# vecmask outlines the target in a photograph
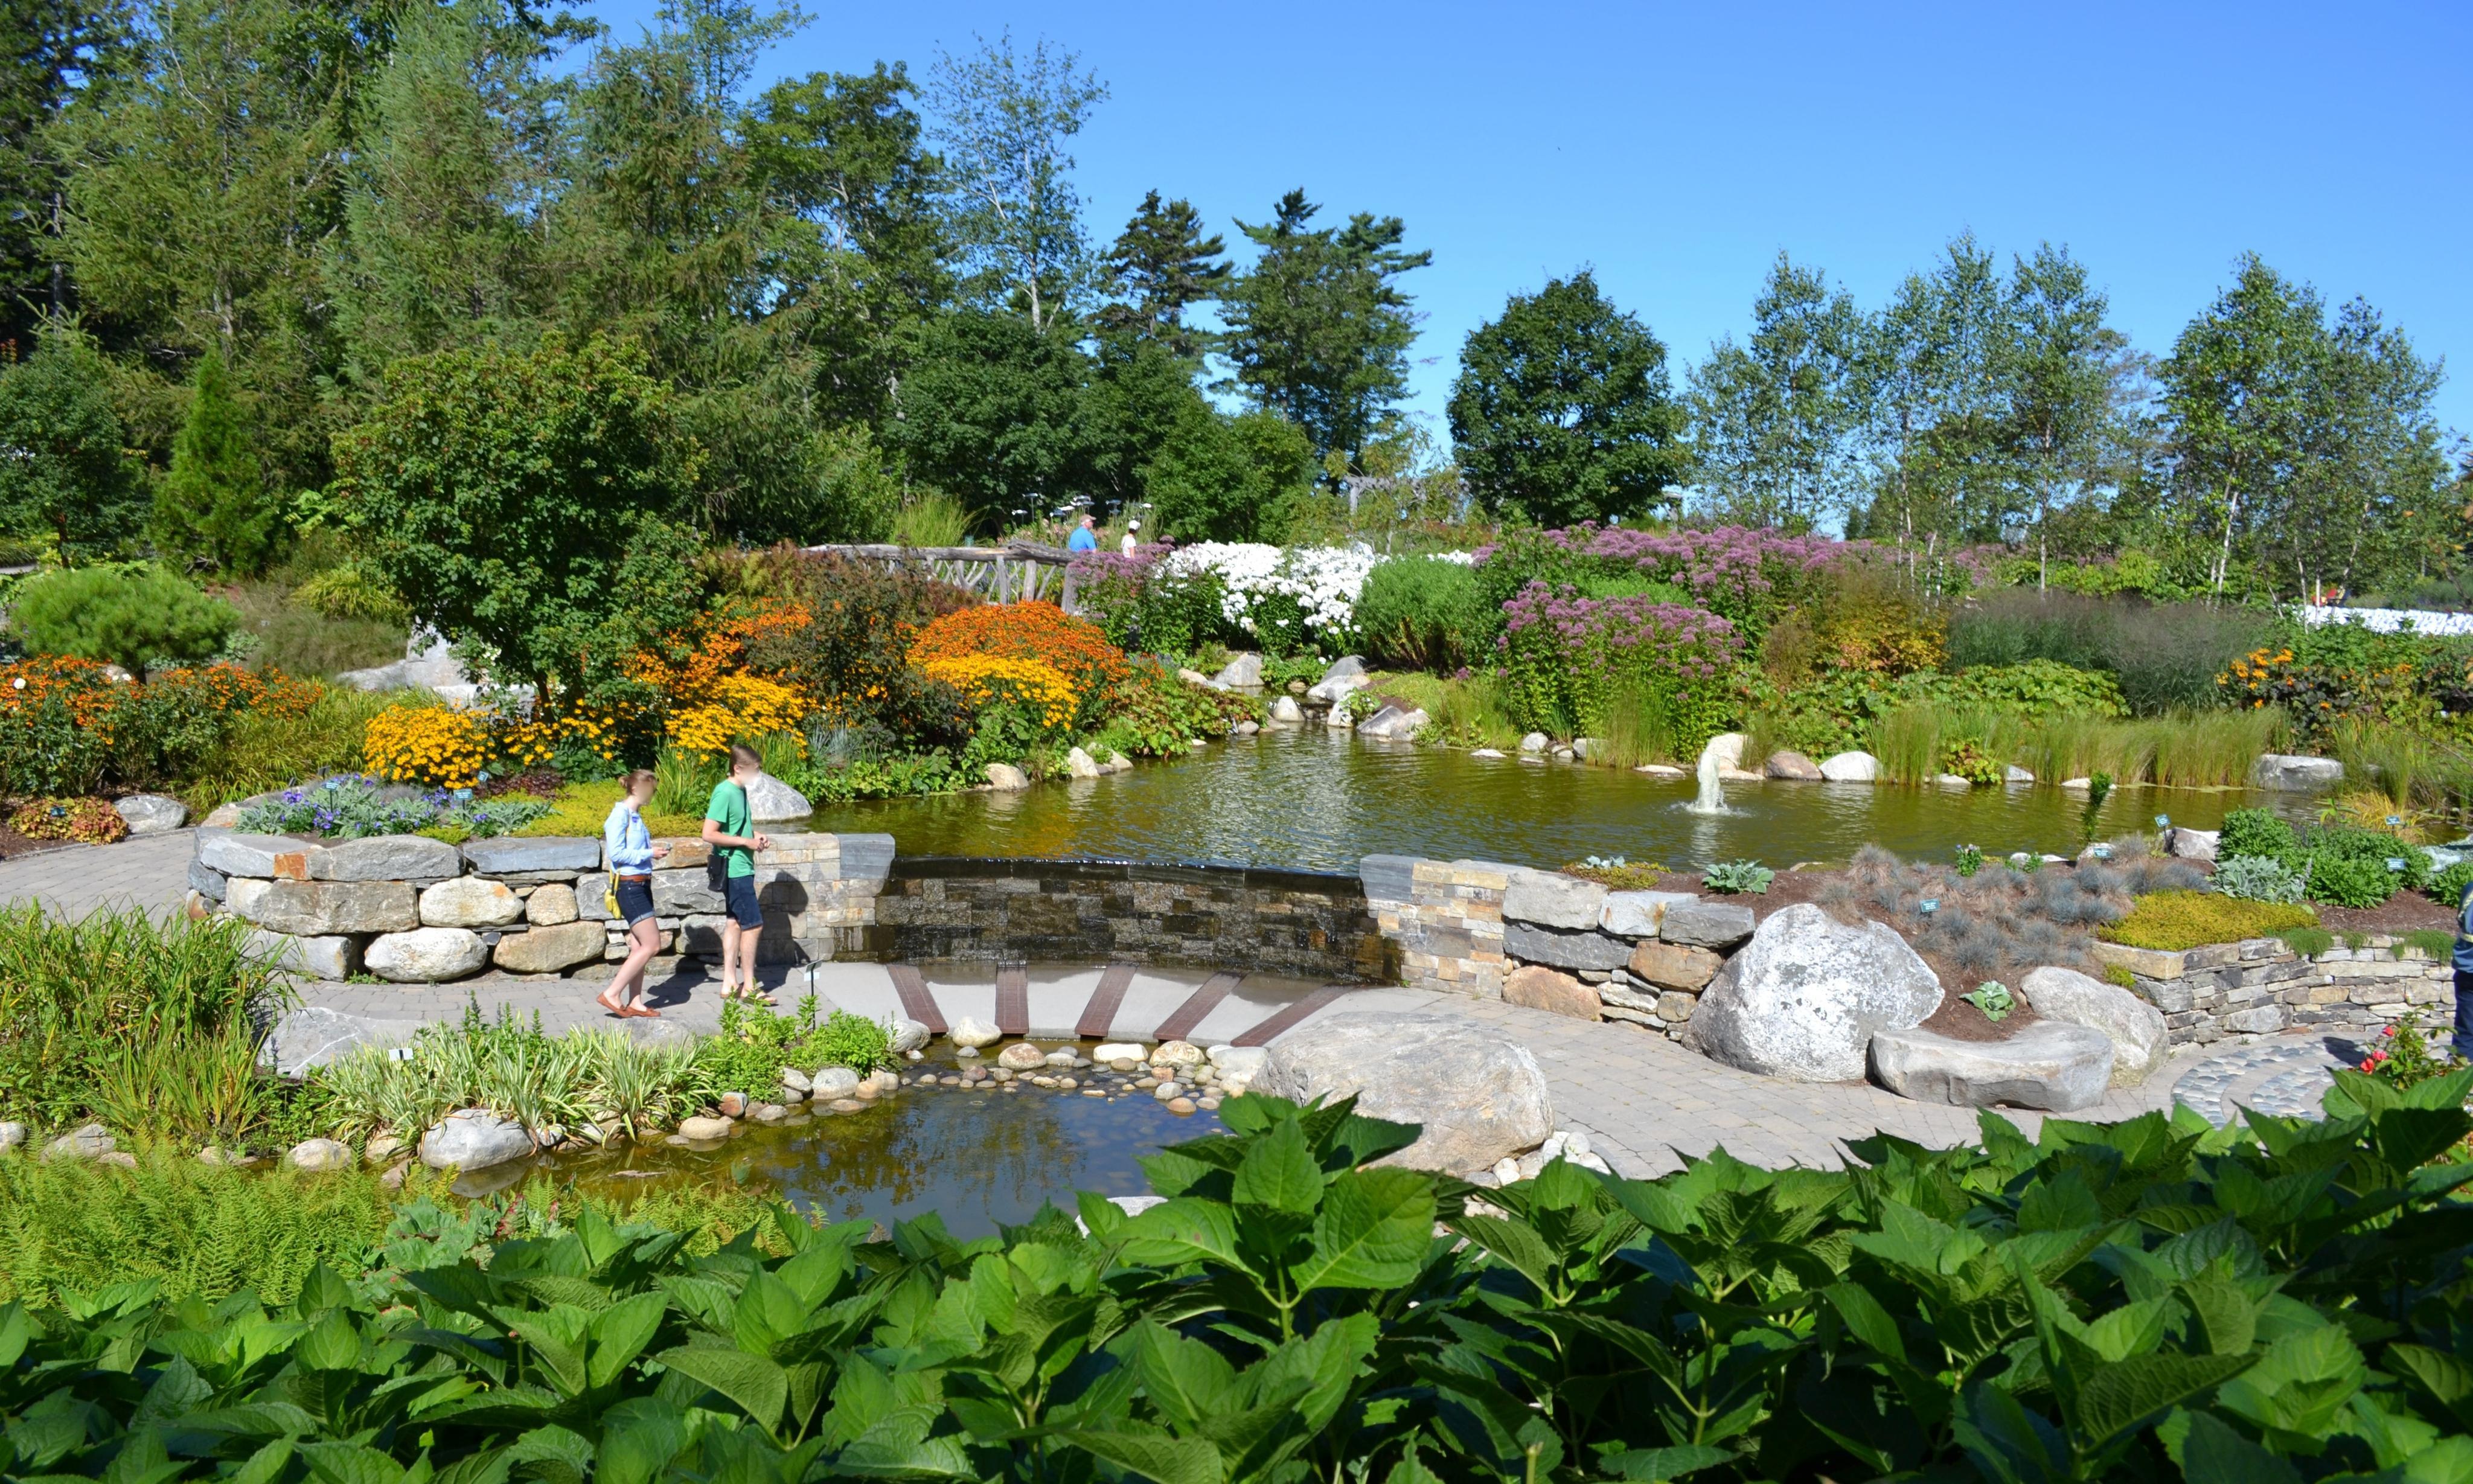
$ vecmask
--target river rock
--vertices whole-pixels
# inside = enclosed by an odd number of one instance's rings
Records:
[[[2055,1020],[2039,1020],[2002,1041],[1963,1041],[1916,1027],[1881,1030],[1869,1046],[1870,1067],[1883,1086],[1909,1099],[1970,1107],[1987,1107],[1999,1103],[2063,1113],[2089,1108],[2102,1099],[2112,1072],[2114,1044],[2101,1031]]]
[[[2251,785],[2262,790],[2293,792],[2315,792],[2333,787],[2342,781],[2345,773],[2341,761],[2331,758],[2295,754],[2264,754],[2255,760],[2251,772]]]
[[[1583,984],[1571,973],[1537,965],[1524,965],[1506,973],[1501,986],[1502,999],[1509,1004],[1538,1009],[1578,1019],[1594,1021],[1603,1019],[1603,1003],[1597,991]]]
[[[1503,923],[1502,948],[1513,959],[1573,969],[1609,970],[1625,966],[1631,955],[1632,943],[1591,929],[1578,931],[1549,927],[1514,921]]]
[[[1775,779],[1802,781],[1820,781],[1825,778],[1818,766],[1805,754],[1791,750],[1781,750],[1771,754],[1765,761],[1764,770],[1765,777]]]
[[[419,1153],[423,1163],[434,1169],[455,1168],[468,1172],[529,1157],[535,1150],[535,1140],[521,1123],[484,1108],[467,1108],[450,1113],[422,1136]]]
[[[731,1118],[722,1116],[696,1115],[681,1120],[678,1134],[684,1138],[700,1141],[717,1140],[728,1137],[734,1124]]]
[[[1180,667],[1176,673],[1179,681],[1186,684],[1208,689],[1224,689],[1210,677],[1188,667]]]
[[[746,789],[751,822],[757,825],[805,820],[813,814],[813,803],[799,790],[770,774],[760,773]]]
[[[1523,735],[1519,744],[1519,751],[1524,754],[1542,754],[1548,751],[1550,741],[1543,731],[1532,731]]]
[[[1262,663],[1261,655],[1253,653],[1240,653],[1234,656],[1213,678],[1218,686],[1257,688],[1262,684]]]
[[[1546,1078],[1526,1047],[1457,1017],[1410,1013],[1355,1012],[1321,1017],[1278,1040],[1251,1085],[1254,1090],[1298,1101],[1358,1095],[1357,1111],[1367,1115],[1423,1125],[1416,1142],[1378,1162],[1452,1172],[1478,1169],[1541,1143],[1554,1129]]]
[[[1700,898],[1693,893],[1635,890],[1606,892],[1597,925],[1607,932],[1618,936],[1637,939],[1656,937],[1667,912],[1681,905],[1697,902]]]
[[[363,955],[369,971],[388,980],[400,983],[442,982],[478,972],[488,961],[490,951],[477,933],[462,927],[424,927],[381,935],[371,941]]]
[[[285,1161],[295,1168],[311,1171],[333,1171],[350,1167],[352,1161],[351,1149],[341,1141],[327,1137],[313,1137],[293,1146],[285,1155]]]
[[[1283,695],[1272,701],[1268,713],[1270,721],[1275,725],[1289,726],[1300,725],[1304,720],[1303,709],[1292,696]]]
[[[2116,1087],[2141,1087],[2163,1063],[2169,1051],[2167,1023],[2160,1010],[2135,993],[2071,969],[2049,966],[2030,970],[2020,982],[2019,991],[2040,1019],[2061,1021],[2098,1031],[2112,1041],[2114,1052],[2109,1085]]]
[[[904,1055],[918,1050],[925,1045],[932,1033],[925,1023],[906,1017],[899,1017],[892,1022],[889,1048],[896,1055]]]
[[[228,876],[310,880],[310,856],[324,848],[287,836],[205,828],[201,828],[195,836],[194,859]]]
[[[1098,764],[1085,749],[1077,745],[1068,750],[1066,759],[1068,776],[1076,778],[1093,778],[1101,776],[1102,771]]]
[[[311,858],[309,867],[312,879],[339,881],[400,881],[428,882],[460,875],[465,862],[457,847],[436,839],[414,835],[399,834],[375,836],[337,843]]]
[[[953,1023],[948,1034],[948,1041],[956,1046],[976,1049],[992,1044],[1002,1038],[1002,1032],[996,1026],[984,1020],[966,1015]]]
[[[1626,967],[1631,974],[1653,985],[1671,990],[1696,992],[1708,986],[1724,962],[1718,954],[1701,947],[1645,940],[1637,945]]]
[[[985,777],[990,786],[995,790],[1007,792],[1026,790],[1030,785],[1030,780],[1021,769],[1010,763],[991,762],[985,766]]]
[[[2214,863],[2218,858],[2221,831],[2193,829],[2187,826],[2174,826],[2167,833],[2167,850],[2173,857]]]
[[[1824,780],[1842,782],[1877,782],[1881,766],[1874,755],[1862,751],[1849,751],[1834,754],[1817,764],[1819,772]]]
[[[1866,1067],[1866,1048],[1879,1031],[1909,1028],[1935,1012],[1943,993],[1933,970],[1896,932],[1875,922],[1852,927],[1838,923],[1814,904],[1786,906],[1771,916],[1714,977],[1690,1021],[1687,1043],[1715,1059],[1741,1069],[1801,1081],[1848,1082],[1861,1079]]]
[[[1203,1048],[1184,1040],[1171,1040],[1161,1043],[1149,1056],[1150,1065],[1182,1067],[1199,1066],[1209,1060],[1208,1054]]]
[[[42,1158],[46,1161],[57,1159],[98,1159],[116,1150],[116,1139],[101,1123],[88,1123],[49,1141],[42,1150]]]
[[[28,1127],[23,1121],[0,1121],[0,1152],[12,1151],[26,1144],[29,1135]]]
[[[1353,655],[1340,658],[1328,667],[1320,680],[1306,692],[1309,702],[1326,705],[1334,703],[1351,692],[1368,683],[1364,663],[1361,658]]]
[[[859,1087],[862,1078],[852,1068],[836,1066],[819,1067],[810,1078],[810,1091],[815,1101],[824,1102],[852,1095]]]
[[[301,937],[404,930],[419,924],[412,886],[397,882],[324,882],[278,879],[241,889],[235,884],[227,888],[227,902],[239,916],[275,931]]]
[[[1007,1046],[996,1056],[996,1065],[1008,1070],[1019,1071],[1032,1070],[1046,1065],[1046,1053],[1033,1042],[1021,1041]]]
[[[179,800],[157,794],[134,794],[115,801],[113,807],[126,823],[129,834],[135,836],[164,833],[179,829],[187,822],[188,807]]]
[[[1722,951],[1753,936],[1756,917],[1749,906],[1697,899],[1669,906],[1660,921],[1659,935],[1666,942],[1711,948]]]
[[[2004,770],[2004,783],[2013,785],[2033,784],[2036,780],[2036,777],[2031,771],[2013,764],[2006,764]]]
[[[1715,735],[1705,744],[1701,755],[1705,757],[1714,754],[1717,766],[1722,771],[1741,772],[1742,752],[1748,741],[1747,735],[1740,732],[1727,732]]]
[[[462,846],[462,852],[472,871],[486,874],[528,874],[545,873],[578,873],[599,869],[603,843],[597,838],[543,837],[499,837],[470,841]]]
[[[1095,1047],[1092,1054],[1093,1062],[1103,1065],[1118,1060],[1146,1061],[1149,1055],[1148,1048],[1140,1042],[1105,1042]]]
[[[1501,913],[1506,919],[1566,929],[1592,929],[1600,925],[1608,894],[1604,885],[1559,873],[1522,868],[1515,870],[1506,884]]]
[[[780,1072],[780,1083],[786,1090],[797,1093],[803,1098],[813,1090],[812,1079],[805,1071],[793,1067],[784,1066]]]
[[[502,938],[493,953],[498,968],[516,973],[552,973],[603,958],[607,929],[599,922],[571,922],[561,924],[540,927]]]
[[[516,922],[523,915],[523,902],[511,888],[500,882],[477,876],[462,876],[437,882],[421,890],[419,898],[420,925],[431,927],[484,928],[503,926]]]
[[[1394,705],[1385,705],[1356,728],[1360,735],[1380,740],[1413,740],[1419,729],[1427,725],[1430,718],[1423,708],[1406,708]]]

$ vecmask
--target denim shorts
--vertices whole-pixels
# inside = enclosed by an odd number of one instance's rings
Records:
[[[620,878],[613,883],[620,917],[628,928],[654,918],[656,911],[649,879],[631,880]]]
[[[754,876],[731,876],[726,878],[726,900],[728,917],[743,929],[757,929],[764,925]]]

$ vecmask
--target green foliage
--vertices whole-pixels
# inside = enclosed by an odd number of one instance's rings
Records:
[[[2279,856],[2249,854],[2225,856],[2221,854],[2210,883],[2214,890],[2227,897],[2270,903],[2295,903],[2302,899],[2304,886],[2297,873]]]
[[[2330,950],[2336,943],[2335,935],[2323,927],[2314,926],[2296,926],[2283,929],[2273,934],[2287,948],[2302,958],[2314,958]]]
[[[2302,874],[2308,899],[2350,907],[2367,907],[2382,904],[2398,890],[2424,889],[2432,875],[2428,857],[2419,848],[2390,833],[2340,827],[2312,829],[2285,861]]]
[[[2415,951],[2434,961],[2446,961],[2451,953],[2458,934],[2444,929],[2418,928],[2409,930],[2400,936],[2400,946],[2405,949]]]
[[[1107,710],[1109,719],[1096,743],[1135,756],[1184,756],[1192,738],[1223,736],[1236,721],[1253,718],[1260,703],[1242,695],[1188,684],[1178,680],[1168,665],[1152,658],[1135,661],[1128,679],[1116,686]]]
[[[1408,556],[1381,562],[1371,570],[1357,601],[1353,619],[1371,658],[1386,664],[1442,674],[1485,662],[1501,619],[1499,608],[1486,604],[1475,572],[1466,562]]]
[[[2265,641],[2273,628],[2271,614],[2201,603],[2164,604],[2018,588],[1981,593],[1953,615],[1949,626],[1947,664],[1954,670],[2042,660],[2106,674],[2118,684],[2120,696],[2136,715],[2154,715],[2179,707],[2212,707],[2220,703],[2217,679],[2233,661]]]
[[[1986,981],[1972,991],[1962,994],[1960,998],[1976,1007],[1987,1020],[1996,1023],[2005,1018],[2016,1005],[2016,998],[2008,988],[1997,981]]]
[[[722,1091],[738,1090],[760,1100],[782,1085],[781,1072],[788,1067],[808,1073],[825,1066],[844,1066],[861,1074],[897,1064],[886,1026],[836,1008],[820,1025],[814,1017],[818,1006],[810,994],[796,1018],[732,1003],[725,1005],[719,1033],[697,1043],[693,1072],[699,1086]]]
[[[1512,295],[1501,315],[1469,334],[1448,411],[1459,467],[1477,498],[1493,511],[1515,511],[1539,526],[1564,526],[1656,513],[1674,499],[1669,491],[1688,480],[1693,461],[1683,440],[1685,415],[1670,394],[1664,345],[1635,317],[1613,307],[1586,269],[1566,279],[1550,279],[1539,293]]]
[[[1722,339],[1693,373],[1692,413],[1699,479],[1722,518],[1747,525],[1811,530],[1856,496],[1858,473],[1853,437],[1864,415],[1857,368],[1864,357],[1864,324],[1848,294],[1830,288],[1823,273],[1795,265],[1781,252],[1752,307],[1754,327],[1745,347]]]
[[[1765,895],[1775,875],[1775,872],[1753,859],[1713,863],[1702,873],[1703,887],[1714,893]]]
[[[178,574],[156,564],[108,565],[40,572],[16,586],[10,622],[31,651],[114,662],[139,676],[154,665],[201,662],[217,655],[228,641],[240,619],[229,604],[204,594]]]
[[[168,554],[201,560],[219,572],[251,575],[265,569],[284,530],[281,509],[269,491],[257,453],[252,420],[238,398],[225,356],[219,350],[200,357],[191,384],[188,413],[173,447],[168,472],[156,492],[154,525],[156,541]]]
[[[2240,856],[2286,857],[2296,851],[2298,840],[2291,825],[2273,812],[2264,808],[2244,808],[2226,812],[2219,837],[2218,851],[2220,859]]]
[[[1314,454],[1302,430],[1276,412],[1253,408],[1232,417],[1219,412],[1198,396],[1178,398],[1153,453],[1140,470],[1156,535],[1172,535],[1184,540],[1245,540],[1278,537],[1281,514],[1310,491]]]
[[[647,373],[641,351],[595,340],[575,350],[554,342],[528,355],[494,348],[445,352],[402,362],[390,369],[388,398],[336,442],[335,514],[354,535],[372,570],[419,618],[475,653],[502,678],[581,688],[640,645],[683,629],[694,610],[691,538],[663,519],[694,476],[697,454],[682,432],[670,389]]]
[[[2172,951],[2273,936],[2289,929],[2312,926],[2317,920],[2315,912],[2303,905],[2240,899],[2205,891],[2174,890],[2141,896],[2130,914],[2100,929],[2104,940],[2136,947]]]
[[[353,1139],[391,1131],[409,1144],[456,1108],[492,1109],[534,1129],[592,1123],[603,1133],[639,1137],[668,1126],[719,1090],[703,1078],[704,1067],[690,1048],[637,1041],[615,1029],[578,1030],[554,1038],[541,1032],[538,1015],[521,1021],[505,1009],[492,1021],[469,1000],[460,1024],[427,1023],[418,1029],[408,1057],[397,1058],[388,1048],[360,1046],[313,1072],[309,1083],[327,1126]]]
[[[2344,907],[2365,908],[2382,905],[2397,889],[2393,875],[2380,860],[2351,853],[2314,854],[2305,866],[2305,892],[2309,899]]]
[[[110,396],[108,366],[84,335],[63,328],[47,329],[31,356],[0,372],[0,447],[12,451],[0,464],[0,532],[22,539],[45,542],[70,560],[88,560],[116,553],[139,533],[146,497],[139,466],[126,452],[129,438]]]
[[[1984,853],[1979,846],[1967,843],[1957,848],[1955,870],[1961,878],[1973,877],[1981,868],[1984,861]]]
[[[2434,875],[2426,891],[2434,898],[2452,907],[2461,906],[2467,893],[2473,891],[2473,859],[2465,859],[2444,869]]]
[[[962,546],[970,535],[970,511],[953,497],[933,490],[924,491],[905,501],[897,509],[889,539],[901,545],[927,548]]]
[[[516,832],[552,813],[551,804],[539,799],[509,797],[483,800],[470,797],[471,790],[439,790],[408,799],[386,799],[373,779],[331,777],[315,785],[290,789],[275,800],[244,808],[238,827],[254,832],[312,834],[342,840],[444,829],[461,838],[487,838]]]
[[[435,699],[426,691],[368,692],[347,687],[328,687],[299,716],[259,709],[243,712],[188,773],[179,787],[181,796],[200,815],[220,804],[308,779],[360,770],[366,726],[369,718],[396,705],[427,705]]]

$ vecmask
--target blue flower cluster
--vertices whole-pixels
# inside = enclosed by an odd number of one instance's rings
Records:
[[[239,826],[252,831],[309,834],[344,839],[420,831],[440,826],[458,827],[471,837],[488,837],[506,833],[545,816],[552,806],[535,798],[511,798],[478,801],[470,788],[437,788],[419,795],[384,797],[380,779],[363,775],[345,775],[284,790],[277,798],[244,809]]]

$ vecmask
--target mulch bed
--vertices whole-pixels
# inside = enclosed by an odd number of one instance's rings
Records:
[[[0,861],[60,849],[70,842],[32,839],[0,823]]]

